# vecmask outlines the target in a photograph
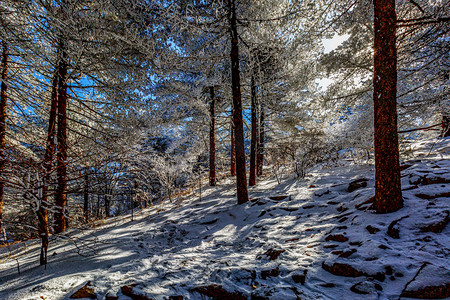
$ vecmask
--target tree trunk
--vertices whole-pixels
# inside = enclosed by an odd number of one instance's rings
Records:
[[[210,87],[210,94],[211,98],[210,107],[210,139],[209,172],[209,185],[211,186],[215,186],[216,184],[216,172],[215,157],[216,153],[215,144],[215,102],[214,87]]]
[[[2,232],[3,214],[4,192],[4,188],[5,184],[3,179],[5,175],[6,155],[5,157],[6,145],[6,118],[7,96],[7,86],[6,82],[8,78],[7,71],[8,73],[8,48],[6,42],[2,42],[2,51],[1,74],[1,81],[0,104],[0,233]]]
[[[231,121],[231,133],[230,160],[230,170],[231,176],[236,176],[236,161],[235,142],[235,132],[234,128],[233,119]],[[233,111],[232,110],[232,115],[234,115]]]
[[[100,219],[100,194],[97,194],[97,201],[96,214],[96,218],[97,220]]]
[[[231,39],[231,51],[230,56],[231,60],[233,105],[234,110],[233,113],[233,120],[235,136],[236,168],[236,175],[237,191],[238,205],[248,201],[248,194],[246,178],[246,170],[244,137],[243,124],[242,103],[240,85],[239,55],[238,40],[237,25],[235,0],[228,0],[229,8],[229,15]]]
[[[375,30],[374,47],[374,74],[373,83],[374,87],[373,98],[374,102],[375,170],[375,197],[376,209],[378,213],[387,213],[396,211],[403,206],[400,176],[397,122],[396,93],[397,93],[397,60],[396,37],[396,23],[395,0],[374,0],[374,26]]]
[[[257,123],[258,123],[257,116],[257,94],[255,80],[252,74],[251,81],[251,122],[252,126],[251,127],[251,140],[250,163],[250,169],[249,182],[249,186],[254,186],[256,183],[256,162],[258,138],[257,132],[258,128]]]
[[[60,233],[66,230],[66,217],[65,213],[66,209],[67,197],[66,188],[67,190],[67,101],[68,97],[67,90],[67,71],[68,65],[67,60],[68,60],[64,42],[61,40],[59,44],[59,48],[61,51],[61,57],[58,74],[59,75],[58,86],[58,121],[57,140],[58,144],[57,161],[57,186],[55,198],[55,233]]]
[[[264,154],[264,144],[265,134],[264,129],[265,131],[264,114],[264,108],[262,103],[261,102],[259,106],[260,110],[259,131],[259,137],[258,141],[256,163],[257,167],[257,176],[262,176],[263,172]]]
[[[55,69],[54,77],[52,83],[51,102],[50,106],[49,123],[47,132],[46,151],[45,151],[43,164],[45,173],[43,178],[42,197],[38,213],[39,233],[41,240],[41,244],[40,265],[46,265],[47,261],[48,239],[49,235],[48,216],[48,194],[50,179],[52,171],[52,163],[56,147],[54,138],[56,134],[56,124],[57,112],[58,96],[59,66],[59,62],[58,62]]]
[[[110,210],[111,206],[111,202],[110,200],[111,200],[110,196],[107,191],[105,195],[104,196],[104,201],[105,215],[107,218],[111,216]]]
[[[84,204],[83,208],[85,221],[87,224],[89,220],[89,177],[87,173],[84,176]]]

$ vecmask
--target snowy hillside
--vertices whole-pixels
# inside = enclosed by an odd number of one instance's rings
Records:
[[[8,255],[8,249],[1,248],[0,277],[0,299],[67,299],[88,283],[82,291],[95,293],[97,299],[131,299],[123,294],[133,295],[134,299],[203,299],[208,295],[214,299],[398,299],[401,294],[405,296],[431,298],[437,295],[449,296],[450,284],[450,227],[445,225],[449,222],[450,176],[450,155],[449,138],[435,145],[429,154],[430,145],[422,144],[424,150],[414,152],[415,159],[405,162],[402,173],[403,194],[406,206],[393,214],[378,215],[369,209],[370,203],[362,204],[374,194],[374,168],[370,166],[348,166],[314,171],[305,180],[289,179],[278,185],[275,180],[260,181],[257,186],[249,190],[252,201],[242,205],[236,205],[234,182],[230,179],[202,192],[202,200],[196,195],[173,204],[165,203],[141,212],[133,222],[129,217],[112,219],[99,228],[69,233],[64,237],[52,239],[47,269],[38,266],[39,256],[39,242]]]

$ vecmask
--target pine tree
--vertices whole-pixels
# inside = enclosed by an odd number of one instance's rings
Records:
[[[375,195],[376,209],[378,213],[387,213],[396,211],[403,207],[403,201],[401,187],[399,159],[398,139],[397,128],[397,108],[396,104],[397,88],[397,59],[396,36],[396,23],[395,0],[374,0],[374,27],[375,31],[374,46],[374,70],[373,81],[374,89],[373,93],[374,109],[375,162]]]

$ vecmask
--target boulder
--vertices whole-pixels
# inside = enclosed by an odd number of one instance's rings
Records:
[[[367,183],[368,179],[362,178],[363,179],[358,179],[353,181],[349,183],[347,190],[348,192],[352,192],[358,189],[363,187],[367,187]]]
[[[91,283],[89,282],[88,281],[85,285],[69,297],[72,299],[88,298],[93,299],[97,299],[97,296],[94,290],[91,286]]]
[[[296,274],[292,275],[292,278],[295,283],[302,283],[300,284],[304,285],[306,280],[307,270],[305,270],[304,269],[303,274]]]
[[[378,291],[382,291],[382,287],[378,284],[371,281],[366,281],[368,280],[364,281],[354,284],[350,289],[352,292],[363,295],[372,294],[376,294],[378,289]]]
[[[129,284],[131,285],[126,285],[121,287],[122,294],[123,294],[129,297],[134,300],[152,300],[152,298],[144,292],[135,286],[137,286],[137,284]]]
[[[372,226],[370,225],[369,224],[366,228],[366,229],[370,234],[374,234],[380,231],[380,229]]]
[[[325,239],[326,242],[331,241],[344,242],[348,241],[348,238],[341,234],[337,234],[335,235],[328,235]]]
[[[406,297],[418,299],[444,299],[450,297],[450,270],[443,267],[439,267],[431,264],[424,264],[416,275],[411,282],[409,282],[401,294],[401,297]]]
[[[241,300],[247,300],[247,297],[246,297],[242,294],[238,292],[230,292],[226,290],[220,285],[214,284],[210,284],[212,285],[195,287],[195,288],[190,291],[192,292],[196,292],[200,294],[208,297],[214,300],[226,300],[230,299]]]

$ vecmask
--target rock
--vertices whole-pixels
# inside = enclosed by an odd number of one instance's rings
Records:
[[[85,285],[69,297],[73,299],[88,298],[93,299],[97,299],[97,296],[92,287],[90,282],[87,282],[86,285]]]
[[[344,263],[338,263],[336,262],[332,264],[334,265],[327,265],[324,261],[322,264],[322,268],[330,273],[334,275],[346,277],[355,277],[364,276],[373,278],[380,281],[384,281],[385,279],[385,274],[381,273],[380,272],[372,275],[356,269],[352,266]]]
[[[411,164],[408,164],[404,163],[406,164],[401,164],[400,167],[400,171],[403,171],[412,166]]]
[[[350,288],[351,291],[358,294],[375,294],[377,290],[380,291],[382,290],[382,287],[378,284],[371,281],[364,281],[357,283]]]
[[[286,241],[286,242],[290,242],[297,241],[300,239],[298,238],[292,238],[287,240]]]
[[[377,228],[370,225],[369,224],[366,228],[366,229],[370,234],[374,234],[380,231],[381,230]]]
[[[348,241],[348,238],[344,236],[341,234],[338,234],[334,235],[328,235],[325,239],[326,242],[331,241],[344,242]]]
[[[367,183],[368,179],[362,178],[363,179],[358,179],[349,183],[347,190],[348,192],[352,192],[356,190],[357,189],[364,187],[367,187]]]
[[[169,296],[169,300],[183,300],[184,298],[183,296],[179,295],[172,295],[174,296]]]
[[[305,205],[301,207],[304,209],[310,209],[314,207],[314,205]]]
[[[373,196],[371,197],[365,201],[356,205],[355,204],[355,208],[359,210],[363,210],[363,211],[367,209],[374,209],[375,201],[375,196]]]
[[[388,227],[387,233],[388,235],[389,236],[395,239],[399,239],[400,238],[399,233],[399,228],[397,224],[398,222],[398,220],[393,220]]]
[[[286,251],[284,250],[278,250],[271,249],[267,250],[264,254],[264,255],[268,256],[270,260],[276,260],[279,256],[282,253]]]
[[[337,210],[339,212],[344,212],[349,209],[343,205],[342,205],[338,207]]]
[[[445,228],[449,222],[450,220],[450,212],[449,210],[445,210],[439,214],[441,218],[434,222],[430,223],[426,225],[421,228],[422,231],[425,232],[441,233]]]
[[[267,270],[262,270],[261,273],[261,278],[264,279],[268,278],[269,277],[275,277],[279,276],[279,269],[277,268],[273,269]]]
[[[391,275],[393,274],[393,270],[392,266],[388,265],[386,266],[385,267],[385,271],[386,275]]]
[[[450,179],[433,175],[429,176],[429,174],[424,175],[412,174],[410,176],[409,183],[413,185],[417,185],[419,184],[423,185],[440,184],[445,184],[450,183]]]
[[[413,280],[408,283],[405,288],[401,293],[401,297],[406,297],[418,299],[442,299],[450,297],[450,270],[443,267],[438,267],[431,264],[424,263],[416,275]]]
[[[319,286],[327,288],[332,288],[336,286],[334,283],[322,283],[320,284],[319,285]]]
[[[278,196],[270,196],[269,198],[272,200],[278,201],[285,200],[291,200],[291,197],[288,195],[280,195]]]
[[[328,249],[333,249],[339,246],[335,244],[330,244],[328,245],[324,245],[323,248]]]
[[[387,246],[382,244],[381,244],[377,247],[383,250],[390,249],[392,249]]]
[[[121,287],[122,294],[123,294],[129,297],[134,300],[152,300],[152,298],[142,291],[140,289],[136,288],[137,284],[129,284],[131,285],[126,285]]]
[[[119,299],[117,295],[117,294],[110,292],[108,292],[105,296],[105,298],[103,299],[108,300],[117,300]]]
[[[354,242],[349,242],[349,245],[354,246],[358,246],[358,247],[362,245],[364,243],[361,241],[352,241]]]
[[[330,273],[334,275],[348,277],[357,277],[362,276],[365,274],[364,273],[347,264],[339,263],[335,263],[332,265],[327,265],[324,261],[322,264],[322,268]]]
[[[296,274],[292,275],[292,278],[295,283],[302,283],[300,284],[304,285],[306,280],[307,270],[305,270],[304,269],[303,274]]]
[[[341,223],[345,222],[348,218],[347,217],[343,217],[337,221],[340,223]]]
[[[314,195],[318,197],[322,197],[322,196],[330,193],[330,192],[329,188],[324,188],[319,190],[315,192],[314,191]]]
[[[299,209],[295,207],[284,207],[280,208],[280,209],[290,212],[296,211]]]
[[[351,249],[346,251],[341,250],[333,251],[331,253],[339,256],[340,257],[347,258],[354,253],[358,251],[355,249]]]
[[[214,300],[227,300],[231,299],[240,300],[247,300],[247,297],[246,297],[242,294],[238,292],[230,292],[226,290],[220,285],[214,284],[210,284],[212,285],[204,286],[200,286],[195,288],[190,291],[192,292],[196,292],[200,294],[211,298]]]

